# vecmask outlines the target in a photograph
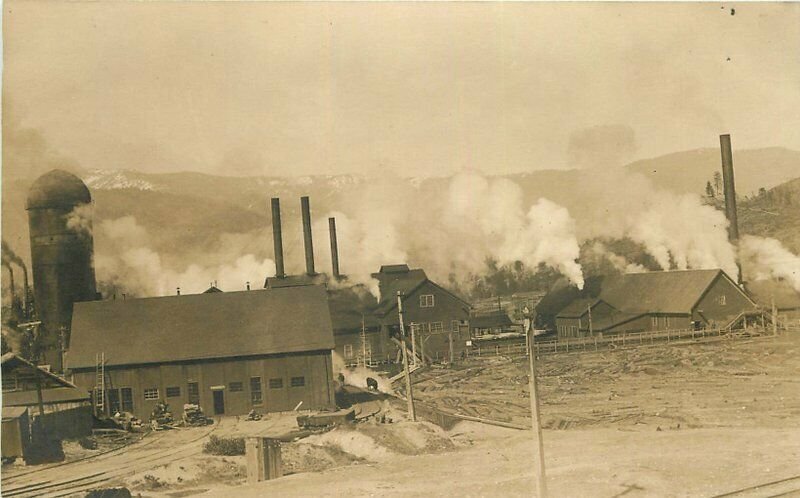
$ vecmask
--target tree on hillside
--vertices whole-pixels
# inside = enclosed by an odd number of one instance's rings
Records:
[[[720,192],[722,188],[722,176],[720,172],[716,170],[713,176],[714,188],[717,196]]]
[[[712,198],[716,197],[715,196],[715,191],[713,186],[712,186],[710,181],[708,181],[706,187],[706,193],[707,197]]]

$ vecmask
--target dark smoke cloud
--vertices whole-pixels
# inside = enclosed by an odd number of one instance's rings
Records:
[[[35,178],[53,169],[61,169],[76,173],[81,171],[79,164],[73,159],[66,157],[52,149],[45,138],[39,130],[26,127],[19,121],[19,113],[15,112],[15,105],[5,96],[3,105],[2,118],[2,144],[3,182],[21,178]]]
[[[634,130],[630,127],[625,125],[601,125],[576,131],[571,134],[568,144],[568,157],[571,166],[579,168],[596,168],[621,167],[632,159],[638,147]]]
[[[18,265],[22,267],[22,268],[26,268],[24,261],[12,250],[5,240],[2,240],[2,262],[5,264],[9,264],[13,263]]]

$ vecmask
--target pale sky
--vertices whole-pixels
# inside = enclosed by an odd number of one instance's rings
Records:
[[[191,170],[209,173],[291,175],[382,172],[416,176],[451,173],[464,168],[500,173],[571,166],[570,138],[589,127],[615,125],[636,141],[613,147],[623,161],[701,147],[718,147],[718,134],[732,133],[737,148],[780,146],[800,150],[800,4],[705,4],[345,3],[58,2],[6,1],[4,5],[4,125],[38,129],[50,148],[88,168],[128,168],[151,172]]]

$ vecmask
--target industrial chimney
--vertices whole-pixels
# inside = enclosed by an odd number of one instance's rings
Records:
[[[738,271],[737,280],[740,286],[743,282],[741,264],[738,255],[738,240],[739,238],[734,175],[731,142],[729,134],[720,135],[723,184],[724,185],[725,209],[726,216],[729,222],[728,232],[729,240],[737,249],[737,267]]]
[[[331,252],[332,270],[333,278],[337,280],[340,278],[339,264],[338,253],[338,246],[336,230],[336,222],[334,217],[330,217],[328,220],[329,224],[330,242]]]
[[[308,195],[301,197],[302,223],[303,222],[304,241],[306,265],[306,271],[307,275],[312,276],[316,275],[314,264],[313,244],[312,235],[311,221],[309,199]]]
[[[280,211],[280,203],[278,198],[272,198],[271,201],[274,247],[274,253],[276,268],[276,278],[285,278],[285,273],[282,240],[282,235]]]

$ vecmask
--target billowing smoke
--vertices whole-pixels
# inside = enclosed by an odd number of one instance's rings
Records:
[[[463,277],[482,274],[487,268],[487,260],[492,259],[501,264],[512,264],[519,261],[535,269],[540,263],[560,271],[576,285],[583,286],[583,276],[578,262],[579,248],[574,232],[576,225],[565,208],[545,198],[525,208],[519,185],[504,179],[493,179],[473,173],[464,173],[453,178],[445,191],[437,195],[419,191],[403,182],[395,182],[391,185],[380,182],[373,188],[368,188],[349,210],[352,215],[334,211],[315,223],[315,233],[327,233],[327,216],[336,216],[342,270],[353,282],[362,283],[374,290],[377,283],[369,277],[382,264],[404,262],[425,268],[432,278],[445,281],[453,274]],[[322,262],[327,265],[330,257],[327,251],[322,251]]]
[[[388,394],[394,394],[390,380],[374,371],[365,367],[346,367],[341,355],[334,351],[333,354],[332,368],[335,375],[341,374],[344,378],[344,383],[351,386],[368,389],[367,378],[369,377],[376,380],[379,391]]]
[[[740,253],[743,264],[743,268],[748,280],[762,280],[773,279],[784,280],[790,284],[796,291],[800,292],[800,256],[793,254],[778,241],[772,238],[766,238],[746,235],[740,238]]]
[[[95,238],[98,248],[95,257],[95,272],[101,287],[113,288],[139,297],[175,294],[177,286],[186,294],[202,292],[214,282],[223,290],[244,290],[248,280],[255,287],[261,287],[264,277],[275,275],[275,265],[271,259],[260,259],[253,254],[239,253],[233,258],[228,251],[207,255],[206,261],[218,261],[212,265],[191,264],[183,269],[170,266],[160,254],[152,249],[148,234],[144,228],[137,223],[135,217],[127,216],[119,219],[101,221],[96,227]],[[238,248],[242,241],[234,237]]]
[[[3,264],[17,264],[22,268],[26,268],[24,261],[12,250],[5,240],[2,240],[2,249],[0,252],[2,259]]]
[[[617,272],[622,273],[637,273],[647,271],[647,268],[638,263],[628,261],[625,257],[610,250],[601,242],[594,242],[589,249],[589,255],[598,258],[602,258],[610,263]]]
[[[80,204],[73,209],[67,216],[66,223],[67,228],[75,231],[79,233],[85,233],[90,234],[92,229],[92,204]]]

